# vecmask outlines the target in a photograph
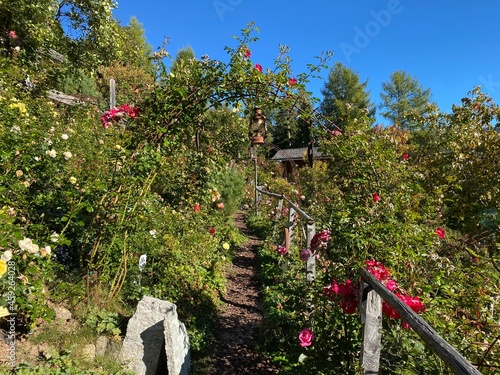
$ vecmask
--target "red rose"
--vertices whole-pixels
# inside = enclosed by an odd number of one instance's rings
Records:
[[[255,64],[254,68],[260,72],[262,73],[263,69],[261,65],[259,64]]]
[[[444,239],[445,237],[445,230],[439,227],[440,228],[437,228],[435,232],[436,232],[437,236],[441,239]]]
[[[290,86],[294,86],[297,82],[297,79],[295,78],[290,78],[288,81],[288,85]]]
[[[380,197],[378,193],[374,193],[373,196],[373,198],[374,202],[378,202],[380,201]]]
[[[194,212],[199,212],[201,210],[201,206],[198,204],[197,203],[194,207]]]

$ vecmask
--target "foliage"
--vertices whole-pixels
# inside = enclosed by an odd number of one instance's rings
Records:
[[[20,333],[37,329],[42,319],[49,321],[54,317],[53,304],[66,304],[81,321],[96,332],[117,334],[123,311],[129,315],[143,294],[166,299],[177,305],[180,318],[188,326],[192,351],[196,352],[210,345],[213,318],[225,287],[224,270],[233,250],[243,239],[230,219],[240,205],[243,189],[243,171],[236,163],[247,150],[247,113],[257,104],[271,110],[278,107],[296,110],[296,88],[308,79],[306,75],[295,79],[297,87],[288,84],[292,72],[286,63],[261,73],[244,53],[253,40],[253,25],[248,25],[235,48],[228,48],[229,60],[227,64],[204,57],[200,60],[190,58],[169,72],[161,60],[170,54],[161,49],[153,58],[156,75],[149,86],[138,87],[132,79],[118,98],[131,100],[103,113],[99,102],[88,101],[72,106],[57,105],[45,97],[45,90],[60,78],[60,87],[83,88],[77,81],[101,63],[103,74],[112,74],[121,67],[113,54],[108,62],[97,57],[83,66],[71,64],[71,59],[55,64],[42,60],[49,70],[27,63],[22,54],[0,59],[0,149],[1,165],[0,236],[2,256],[15,264],[12,277],[1,279],[0,291],[5,305],[10,299],[8,281],[15,280],[15,303],[9,308],[18,312],[17,324]],[[75,27],[92,27],[94,32],[106,31],[80,22],[106,2],[92,4],[64,2],[57,17],[68,16]],[[92,53],[82,33],[69,42],[68,52],[84,48],[86,54]],[[148,75],[148,68],[124,65],[124,77],[137,69]],[[22,82],[31,75],[36,89],[28,89]],[[85,317],[81,306],[92,306],[94,313]],[[139,267],[140,256],[146,256],[147,262]],[[66,365],[69,372],[78,366]]]
[[[426,109],[430,103],[431,94],[430,89],[425,89],[419,84],[418,80],[407,73],[403,71],[397,71],[391,74],[389,81],[382,83],[383,92],[381,94],[382,103],[378,107],[386,110],[380,114],[396,125],[405,129],[413,129],[413,125],[409,118],[410,114],[414,114],[421,116],[426,113]]]
[[[375,107],[370,101],[369,94],[366,89],[368,81],[360,82],[358,74],[338,61],[330,71],[327,81],[322,89],[323,99],[320,106],[321,113],[329,118],[331,125],[329,125],[330,130],[341,130],[349,121],[349,116],[353,116],[353,110],[358,115],[373,118],[375,114]]]
[[[89,315],[85,323],[99,334],[103,333],[104,334],[119,335],[121,332],[120,326],[121,324],[121,318],[118,313],[114,312],[110,313],[102,310]]]
[[[316,281],[307,283],[301,256],[306,245],[305,220],[298,218],[294,245],[284,249],[282,228],[290,219],[274,198],[264,197],[247,218],[250,226],[267,239],[261,251],[266,336],[264,346],[288,373],[357,373],[361,340],[360,321],[327,295],[323,288],[356,279],[366,260],[381,262],[390,269],[405,295],[417,296],[426,306],[424,317],[455,347],[489,374],[497,365],[499,258],[498,118],[500,111],[490,98],[476,89],[447,115],[430,106],[408,119],[420,132],[393,127],[372,127],[374,109],[357,74],[337,63],[324,87],[323,118],[314,112],[304,85],[331,57],[325,53],[307,73],[292,74],[287,46],[281,46],[273,67],[251,59],[251,44],[257,40],[253,23],[227,48],[227,63],[183,51],[169,70],[162,61],[171,55],[163,48],[151,56],[140,24],[134,21],[124,30],[111,18],[112,1],[62,1],[56,10],[52,3],[0,2],[2,54],[0,61],[0,230],[0,288],[2,305],[17,311],[18,328],[26,333],[54,317],[53,303],[64,303],[96,332],[117,334],[122,316],[129,315],[144,294],[176,303],[181,320],[187,324],[193,351],[201,351],[214,341],[210,331],[225,284],[224,269],[242,238],[230,220],[242,203],[253,203],[254,181],[265,190],[284,194],[314,218],[318,232],[331,234],[330,240],[317,251]],[[293,184],[280,177],[279,167],[264,160],[268,150],[263,146],[254,164],[248,161],[247,119],[256,106],[273,115],[276,140],[285,146],[287,131],[299,143],[299,129],[314,130],[313,138],[331,159],[297,171]],[[442,362],[430,356],[413,332],[403,329],[400,321],[385,319],[382,371],[395,374],[446,373]],[[67,108],[45,98],[46,89],[56,87],[95,92],[95,83],[104,97],[108,78],[120,79],[117,108],[103,114],[108,107],[92,100]],[[55,367],[46,373],[82,373],[73,356],[61,353],[46,362]],[[59,44],[69,59],[58,63],[34,53]],[[94,83],[92,76],[98,68],[102,77]],[[95,312],[84,318],[88,304]],[[146,256],[147,262],[139,266],[139,257]]]
[[[281,238],[271,235],[261,253],[263,264],[266,316],[266,347],[289,373],[357,373],[361,328],[357,317],[346,313],[348,307],[324,298],[324,286],[338,285],[348,279],[354,282],[365,260],[378,260],[391,269],[401,291],[417,296],[425,304],[426,310],[423,316],[445,339],[486,374],[494,373],[499,360],[493,346],[499,333],[494,322],[498,319],[497,302],[499,273],[496,264],[498,246],[494,240],[498,227],[495,214],[497,207],[496,175],[498,134],[495,128],[498,114],[497,108],[488,97],[476,90],[448,115],[435,112],[415,118],[425,125],[426,131],[412,133],[397,127],[379,128],[370,126],[371,119],[352,112],[342,132],[331,132],[318,128],[317,136],[320,140],[323,152],[331,157],[328,161],[314,163],[314,167],[299,169],[302,208],[315,219],[317,229],[328,229],[332,236],[325,250],[317,252],[316,280],[310,285],[305,282],[305,274],[300,252],[304,246],[303,237],[286,253],[277,251]],[[451,373],[444,364],[426,348],[414,333],[403,328],[399,321],[385,318],[381,366],[384,373],[406,374],[429,373]],[[303,329],[312,329],[315,337],[310,346],[301,348],[299,334]],[[261,220],[269,220],[269,211],[262,209]],[[487,149],[492,151],[488,159],[483,156]]]

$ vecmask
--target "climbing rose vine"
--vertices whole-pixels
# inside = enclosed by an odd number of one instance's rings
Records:
[[[313,253],[320,250],[325,249],[327,248],[328,242],[331,234],[330,230],[325,229],[315,234],[311,240],[310,245],[311,250]]]
[[[101,122],[104,128],[106,128],[113,122],[117,122],[126,117],[134,118],[138,116],[139,110],[136,106],[131,106],[128,104],[124,104],[119,107],[110,110],[105,112],[101,117]]]
[[[355,313],[358,305],[357,299],[360,286],[348,279],[343,283],[339,283],[334,279],[330,285],[323,287],[324,294],[329,298],[336,301],[346,314],[351,314]],[[391,291],[399,290],[399,286],[390,276],[390,269],[388,269],[381,263],[374,260],[366,260],[365,264],[368,271]],[[415,313],[425,312],[425,306],[421,300],[416,296],[409,296],[399,292],[395,295],[408,305]],[[390,318],[398,319],[400,316],[389,304],[383,301],[383,313]],[[404,325],[405,329],[409,327],[406,322]]]

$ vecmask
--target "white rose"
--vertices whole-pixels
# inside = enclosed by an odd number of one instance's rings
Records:
[[[53,149],[49,151],[46,151],[46,154],[52,158],[55,158],[57,155],[56,151]]]
[[[53,232],[50,236],[50,241],[54,243],[56,243],[58,240],[59,234],[58,234],[55,232]]]
[[[51,247],[47,245],[48,246],[43,247],[41,250],[41,255],[43,256],[47,255],[49,258],[51,254]]]
[[[67,151],[63,153],[63,155],[65,159],[66,160],[70,159],[73,156],[71,152]]]
[[[7,250],[2,254],[1,259],[2,260],[6,262],[10,261],[12,258],[12,251],[8,250]]]
[[[33,243],[31,239],[29,238],[23,238],[25,239],[19,241],[19,245],[21,249],[27,251],[28,253],[35,254],[39,252],[39,246]]]
[[[67,134],[66,135],[65,133],[61,135],[61,137],[63,140],[67,140],[69,138]]]

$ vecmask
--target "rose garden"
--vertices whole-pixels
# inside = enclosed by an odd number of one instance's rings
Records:
[[[9,317],[15,316],[15,362],[1,357],[3,371],[16,373],[127,374],[120,364],[105,358],[82,361],[80,349],[101,334],[119,340],[140,299],[145,295],[173,302],[188,331],[194,365],[214,343],[213,325],[227,282],[223,274],[235,251],[246,239],[233,224],[233,215],[244,206],[247,226],[263,240],[258,252],[263,313],[262,340],[258,345],[285,374],[360,374],[361,324],[359,316],[360,269],[366,270],[422,318],[485,375],[500,372],[500,279],[500,184],[500,108],[476,87],[446,114],[430,104],[424,114],[410,113],[413,128],[375,125],[367,110],[346,105],[341,126],[315,108],[306,87],[309,80],[330,66],[331,53],[320,55],[306,72],[292,72],[287,48],[281,46],[272,67],[251,58],[257,28],[251,23],[227,48],[227,62],[185,54],[170,59],[167,45],[148,55],[142,68],[121,60],[129,51],[104,61],[87,61],[87,67],[56,59],[44,41],[62,37],[41,29],[25,30],[8,5],[1,9],[13,15],[7,28],[0,30],[0,166],[0,278],[2,329],[9,333]],[[383,303],[381,374],[447,374],[451,372],[390,305]],[[325,160],[311,160],[285,178],[282,165],[271,160],[284,116],[305,124],[309,144],[320,148]],[[315,220],[317,233],[308,244],[304,220],[297,217],[294,242],[284,245],[282,230],[289,217],[274,197],[263,195],[255,208],[256,181],[263,190],[285,195]],[[250,156],[249,125],[256,108],[262,108],[269,130],[264,143],[254,147]],[[75,103],[70,106],[48,97],[48,90],[66,91],[73,83]],[[62,309],[71,313],[72,327],[57,325],[56,312]],[[116,80],[116,107],[109,108],[109,77]],[[312,256],[316,263],[314,282],[306,279],[305,266]],[[43,352],[33,356],[25,350],[31,342],[46,343]],[[19,17],[29,10],[42,20],[43,10],[20,6]],[[100,72],[97,78],[87,73],[93,69]]]

